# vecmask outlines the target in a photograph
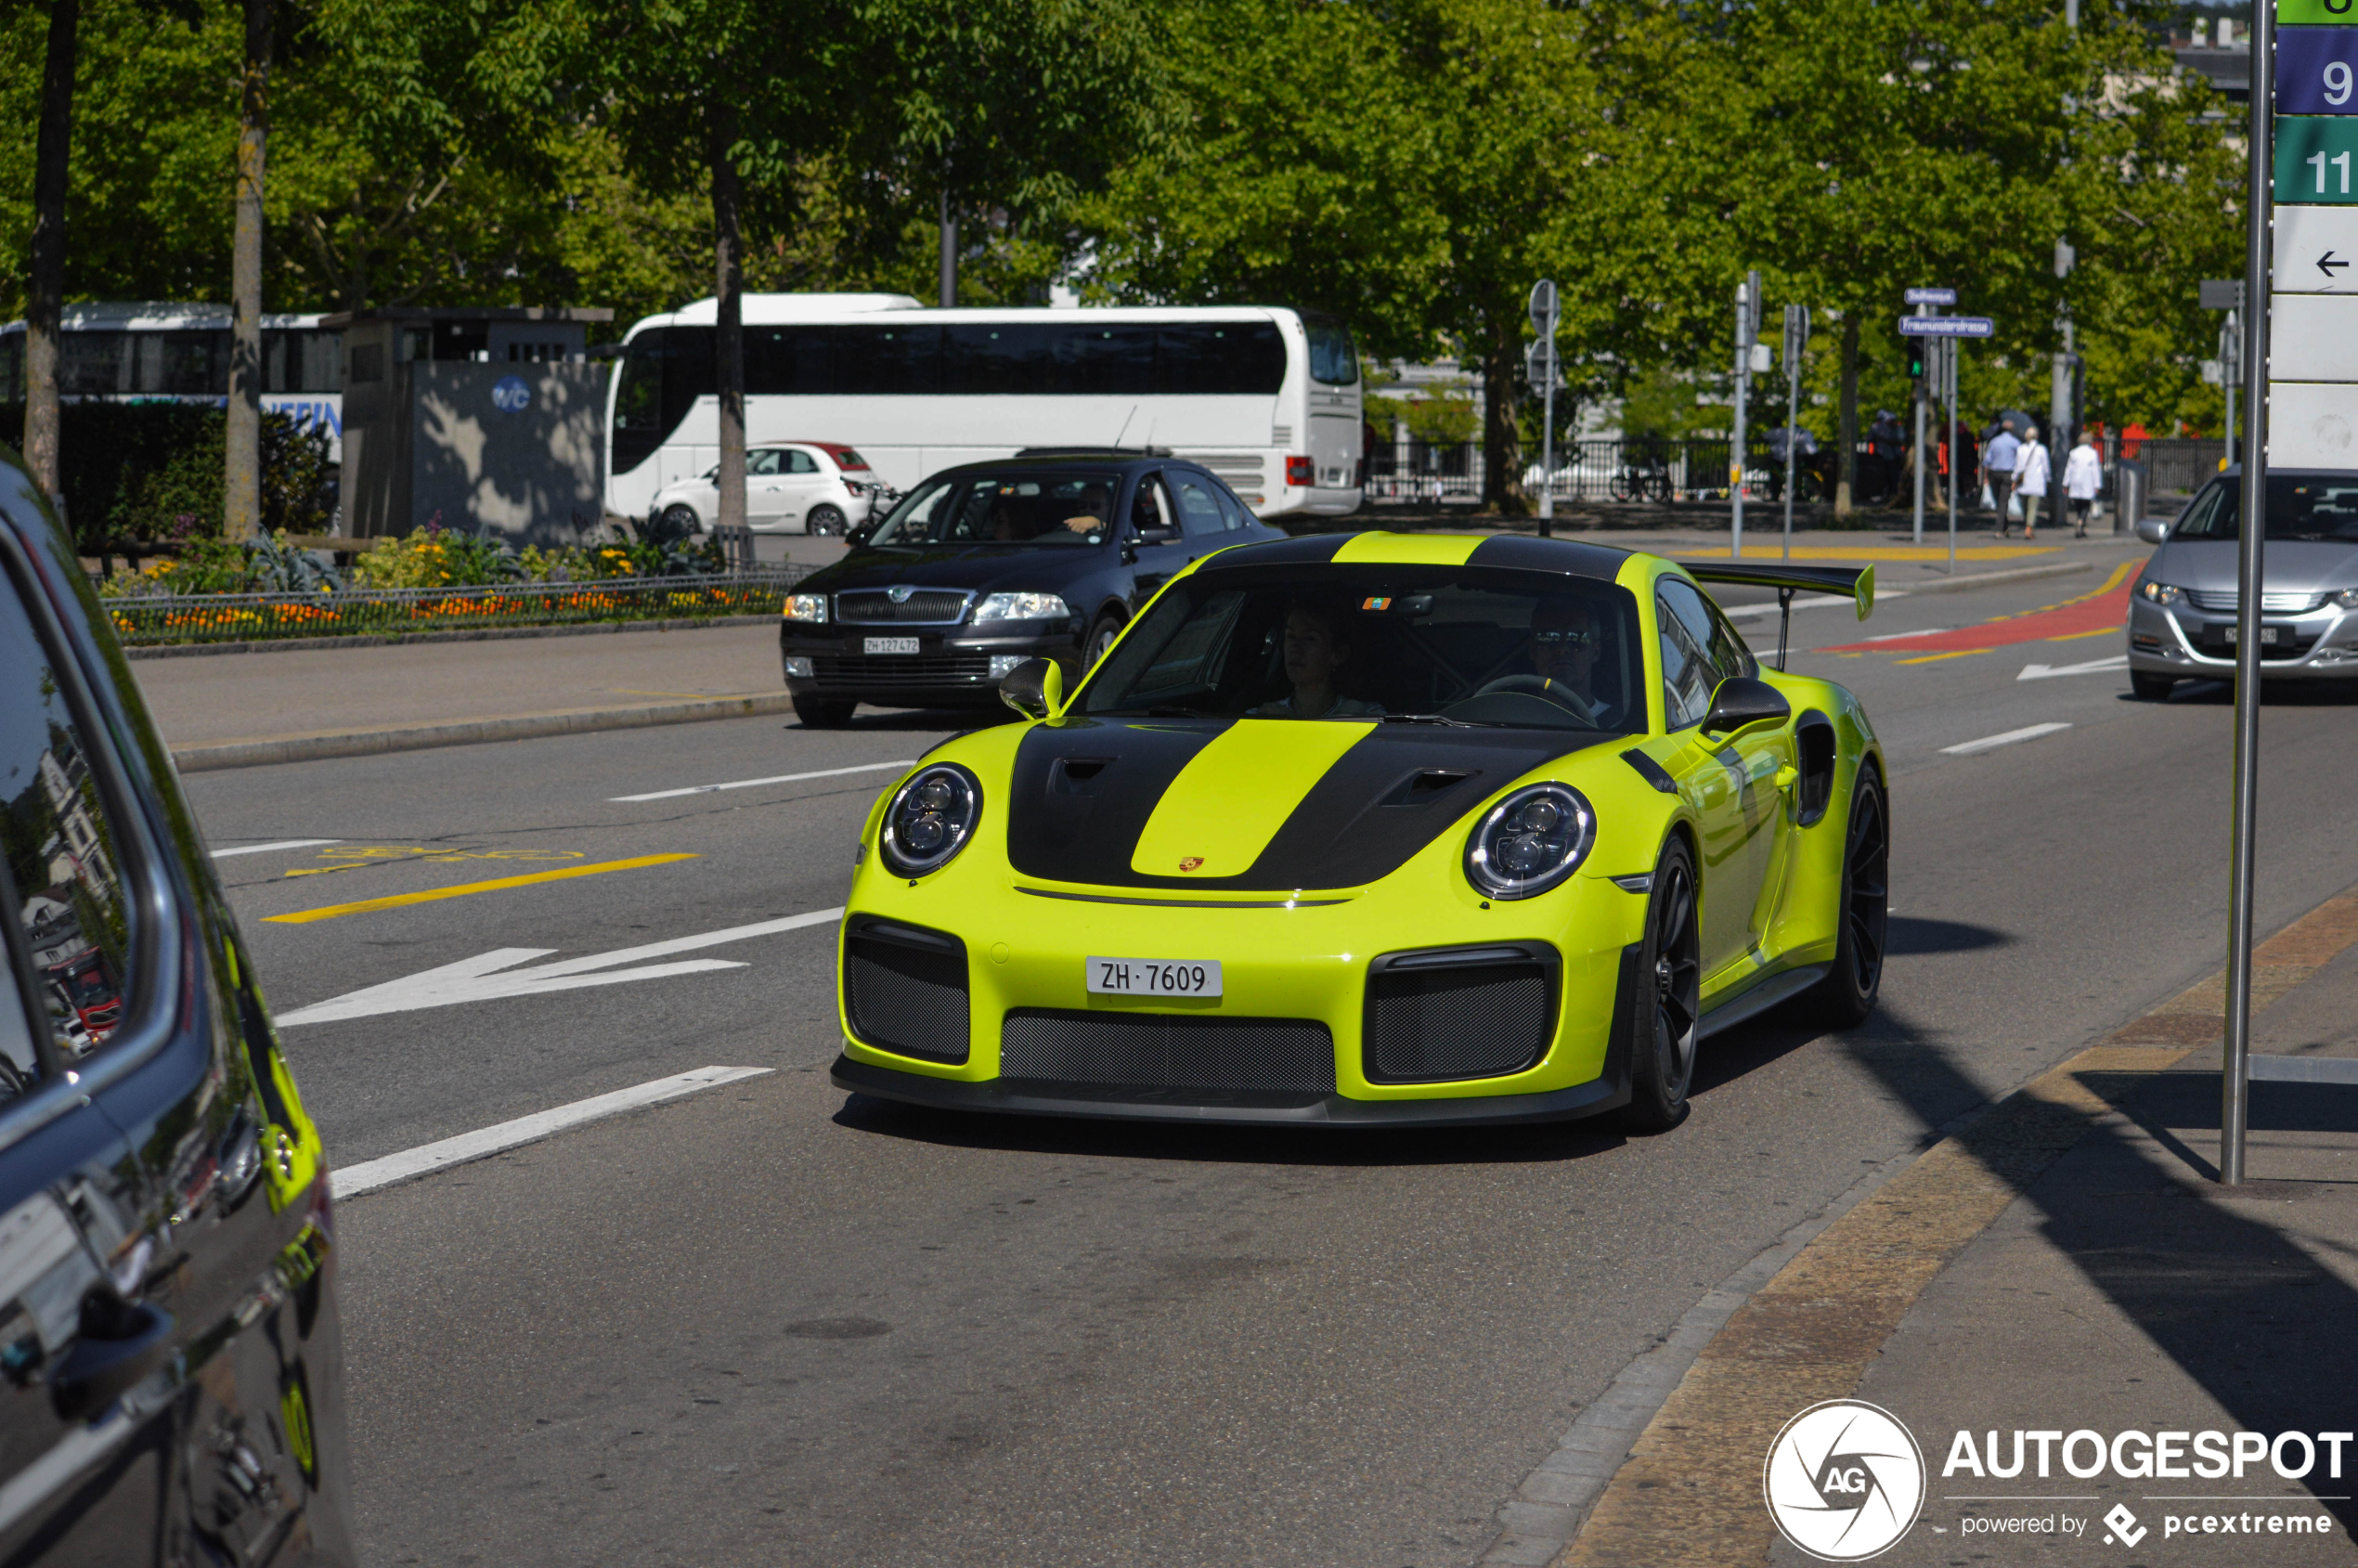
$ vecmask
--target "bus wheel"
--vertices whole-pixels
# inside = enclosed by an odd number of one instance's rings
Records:
[[[845,530],[846,520],[843,512],[832,505],[823,504],[812,509],[806,521],[806,530],[809,535],[833,537],[841,536]]]

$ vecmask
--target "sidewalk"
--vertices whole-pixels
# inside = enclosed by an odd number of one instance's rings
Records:
[[[1964,1125],[1838,1215],[1737,1307],[1611,1463],[1611,1478],[1559,1562],[1565,1564],[1807,1563],[1811,1559],[1777,1536],[1763,1498],[1763,1462],[1783,1423],[1818,1401],[1853,1397],[1884,1407],[1912,1432],[1926,1465],[1915,1525],[1877,1562],[1905,1564],[2104,1562],[2350,1562],[2358,1560],[2358,1439],[2344,1444],[2339,1480],[2324,1458],[2300,1480],[2248,1458],[2241,1475],[2133,1476],[2154,1433],[2278,1434],[2358,1432],[2358,888],[2280,931],[2256,952],[2253,1082],[2246,1184],[2217,1186],[2221,982],[2216,977],[2151,1011]],[[1961,1432],[1988,1471],[1993,1432],[2001,1468],[2011,1468],[2015,1432],[2126,1438],[2119,1465],[2076,1476],[2056,1461],[2003,1478],[1956,1460]],[[2096,1461],[2085,1438],[2074,1453],[2083,1471]],[[2287,1534],[2294,1516],[2326,1534]]]

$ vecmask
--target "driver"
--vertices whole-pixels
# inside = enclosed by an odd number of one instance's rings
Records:
[[[1600,728],[1611,727],[1616,716],[1612,703],[1600,698],[1594,690],[1594,672],[1601,649],[1600,627],[1590,606],[1580,599],[1560,596],[1542,599],[1535,605],[1527,648],[1532,672],[1548,682],[1543,694]]]
[[[1063,525],[1071,532],[1086,535],[1102,529],[1110,510],[1110,497],[1103,484],[1091,483],[1082,486],[1078,499],[1076,514],[1067,519]]]

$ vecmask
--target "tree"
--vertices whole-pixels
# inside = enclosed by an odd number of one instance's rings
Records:
[[[1623,245],[1620,225],[1640,188],[1648,75],[1662,21],[1639,8],[1558,9],[1535,0],[1346,0],[1308,7],[1279,0],[1198,0],[1172,15],[1171,80],[1186,113],[1174,131],[1118,173],[1095,211],[1098,292],[1112,298],[1288,303],[1338,313],[1380,357],[1450,355],[1483,373],[1484,498],[1492,506],[1521,507],[1518,419],[1526,292],[1549,269],[1564,283],[1566,319],[1559,343],[1569,360],[1607,352],[1648,315],[1631,301],[1635,261],[1596,254]]]
[[[274,0],[242,0],[245,41],[240,81],[240,118],[235,180],[231,301],[232,327],[225,460],[225,536],[235,541],[255,538],[261,529],[261,399],[263,376],[260,318],[263,298],[264,193],[267,126],[268,77],[274,47]]]
[[[66,221],[72,105],[76,73],[79,0],[52,0],[47,22],[34,182],[34,209],[26,347],[27,399],[24,454],[36,486],[54,502],[61,499],[59,466],[58,338],[66,262]]]
[[[1160,117],[1156,40],[1146,7],[1132,0],[862,0],[855,10],[862,79],[877,85],[855,106],[842,159],[846,201],[862,219],[865,253],[878,262],[896,253],[911,225],[929,222],[937,242],[936,295],[944,307],[958,303],[962,232],[979,232],[991,248],[1023,253],[1016,269],[1040,295],[1074,250],[1069,220],[1074,202],[1153,135]]]

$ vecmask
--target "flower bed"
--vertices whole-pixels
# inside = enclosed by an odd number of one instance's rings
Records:
[[[815,567],[786,565],[742,573],[688,577],[451,587],[331,590],[307,593],[153,593],[109,598],[104,602],[125,645],[266,640],[334,635],[382,635],[489,627],[527,627],[593,622],[781,614],[785,591]]]

